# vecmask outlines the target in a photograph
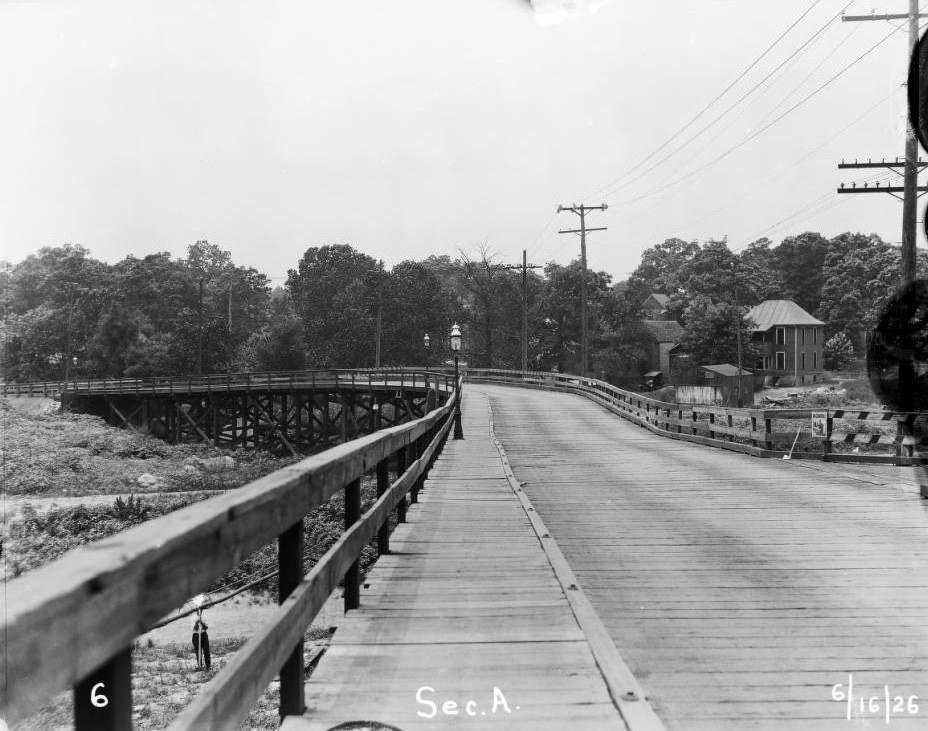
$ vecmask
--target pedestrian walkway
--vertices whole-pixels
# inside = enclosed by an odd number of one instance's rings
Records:
[[[530,517],[532,509],[520,498],[492,439],[486,395],[471,392],[464,400],[464,441],[449,439],[405,525],[398,526],[391,539],[392,554],[381,557],[365,580],[360,609],[348,613],[335,634],[329,648],[306,687],[306,716],[286,718],[283,731],[324,730],[349,721],[378,721],[405,730],[457,727],[521,729],[626,729],[594,654],[595,648],[579,624],[566,592],[576,593],[576,587],[563,587]],[[643,699],[636,705],[649,711]]]

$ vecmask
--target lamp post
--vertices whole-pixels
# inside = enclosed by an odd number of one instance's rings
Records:
[[[462,339],[461,330],[456,322],[451,329],[450,340],[451,348],[454,354],[455,380],[456,399],[454,421],[454,429],[453,438],[456,440],[463,439],[463,433],[461,423],[461,395],[459,375],[459,353],[461,349]]]
[[[423,342],[426,352],[426,360],[425,365],[427,369],[428,366],[429,356],[430,336],[426,332],[423,338]]]

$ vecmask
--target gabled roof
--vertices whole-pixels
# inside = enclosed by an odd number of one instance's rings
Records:
[[[747,313],[747,317],[755,322],[754,331],[765,331],[775,326],[822,326],[826,324],[815,318],[791,300],[766,300],[755,306]]]
[[[698,367],[723,376],[738,376],[738,366],[726,363],[724,364],[710,365],[702,365]],[[742,368],[741,373],[743,375],[749,375],[752,373]]]
[[[667,342],[678,343],[683,339],[685,332],[682,326],[675,321],[645,320],[641,322],[645,327],[658,342],[662,343]]]
[[[642,306],[646,304],[649,300],[653,298],[660,306],[665,308],[670,299],[668,295],[661,293],[652,293],[643,301]]]

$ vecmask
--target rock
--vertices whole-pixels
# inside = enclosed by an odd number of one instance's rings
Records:
[[[224,456],[220,459],[222,460],[222,464],[225,468],[230,469],[234,469],[235,465],[235,461],[232,457],[228,456]]]
[[[140,486],[148,488],[153,487],[159,484],[160,482],[159,478],[149,473],[144,473],[138,477],[136,481]]]
[[[196,467],[197,466],[195,466],[191,464],[185,464],[183,470],[188,473],[194,473],[198,471]]]

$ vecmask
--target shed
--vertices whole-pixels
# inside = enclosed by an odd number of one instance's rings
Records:
[[[739,406],[739,379],[740,381],[741,406],[752,406],[754,393],[754,373],[741,368],[740,375],[738,367],[727,363],[696,366],[688,375],[678,379],[677,390],[677,400],[682,403],[715,404],[734,407]]]

